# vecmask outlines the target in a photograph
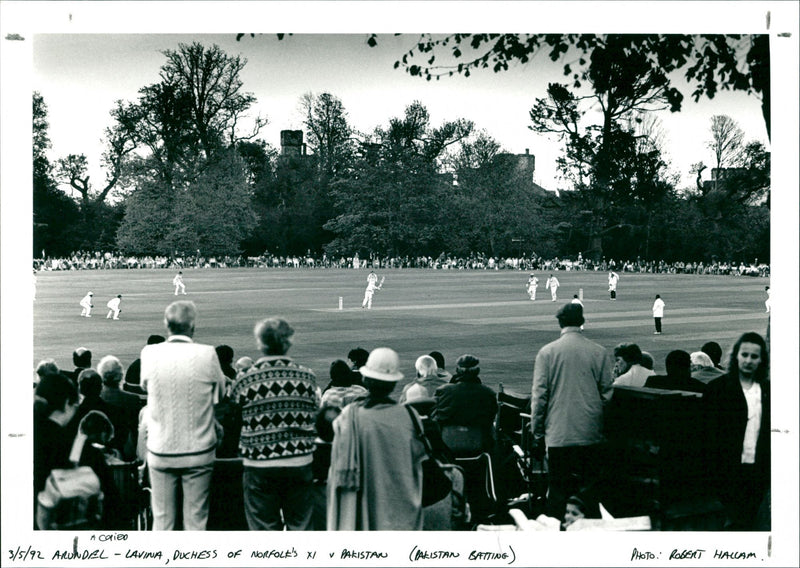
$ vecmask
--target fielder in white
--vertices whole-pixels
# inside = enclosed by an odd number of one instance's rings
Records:
[[[608,277],[608,283],[610,296],[611,300],[616,300],[616,294],[617,284],[620,277],[614,271],[610,271]]]
[[[382,282],[381,280],[381,284],[378,284],[378,278],[374,271],[371,271],[367,278],[367,282],[368,282],[363,301],[362,302],[362,308],[371,309],[373,296],[375,291],[381,289]]]
[[[526,285],[526,289],[532,301],[535,301],[536,297],[536,293],[538,286],[538,278],[533,274],[531,274],[528,280]]]
[[[175,287],[174,295],[179,295],[179,292],[186,296],[185,285],[183,281],[182,271],[180,271],[174,277],[172,282]]]
[[[106,319],[113,317],[114,320],[118,320],[121,311],[120,306],[122,295],[117,295],[116,297],[111,299],[107,304],[109,311],[106,317]]]
[[[551,273],[546,282],[545,288],[550,289],[552,301],[557,301],[557,290],[560,284],[556,276]]]
[[[765,292],[767,296],[765,301],[766,313],[770,313],[771,311],[771,295],[770,286],[766,286],[765,288]]]
[[[85,297],[84,296],[80,302],[82,308],[81,317],[91,317],[91,310],[93,307],[92,300],[93,302],[93,294],[90,290]]]

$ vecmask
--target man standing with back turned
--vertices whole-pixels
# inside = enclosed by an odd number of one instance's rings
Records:
[[[583,336],[580,327],[584,322],[583,309],[580,305],[570,303],[561,307],[556,316],[562,329],[560,338],[542,347],[535,359],[532,394],[532,427],[535,458],[543,458],[546,445],[549,462],[549,484],[547,514],[562,519],[567,498],[598,479],[602,470],[600,444],[603,437],[603,411],[613,392],[613,361],[606,349]]]
[[[237,380],[231,391],[231,399],[241,408],[242,426],[239,448],[244,464],[243,478],[245,515],[250,530],[311,530],[313,506],[312,465],[316,434],[314,423],[319,403],[315,374],[311,370],[295,362],[287,355],[295,331],[285,319],[270,317],[257,323],[253,331],[259,348],[264,355]]]
[[[147,433],[147,460],[152,487],[151,499],[154,521],[153,530],[174,530],[177,502],[177,485],[181,482],[183,497],[183,530],[205,530],[209,511],[209,488],[216,455],[217,438],[214,415],[214,404],[219,401],[226,381],[213,346],[194,343],[191,339],[195,331],[196,305],[189,301],[175,301],[166,308],[164,321],[169,336],[166,342],[144,346],[141,355],[141,384],[148,394]]]

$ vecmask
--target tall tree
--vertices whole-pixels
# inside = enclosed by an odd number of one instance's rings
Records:
[[[240,123],[256,99],[252,93],[244,92],[240,75],[247,62],[246,58],[228,55],[217,45],[206,47],[197,42],[190,44],[179,44],[178,49],[163,51],[168,61],[162,66],[160,75],[164,83],[178,85],[186,96],[193,126],[198,138],[200,151],[208,158],[218,149],[233,145],[238,141],[253,139],[267,122],[264,118],[256,117],[251,130],[246,135],[241,132]]]
[[[329,93],[325,92],[318,95],[309,92],[302,96],[300,104],[304,117],[304,124],[306,131],[308,144],[315,156],[321,173],[328,179],[332,177],[351,161],[354,153],[353,131],[347,121],[347,114],[340,99]]]
[[[48,132],[49,124],[46,103],[40,93],[34,91],[32,99],[32,148],[33,170],[33,256],[64,256],[78,248],[78,241],[80,234],[78,225],[79,213],[75,202],[57,188],[52,165],[47,155],[51,145]]]
[[[336,215],[324,226],[337,236],[325,249],[331,254],[351,254],[356,251],[362,256],[374,253],[397,255],[439,253],[442,246],[442,213],[447,203],[446,198],[452,190],[452,175],[443,175],[442,167],[447,161],[447,151],[469,135],[473,127],[471,122],[464,120],[449,121],[437,126],[432,126],[427,108],[417,100],[406,106],[403,116],[390,119],[387,127],[377,127],[373,136],[380,142],[364,144],[359,161],[349,175],[340,177],[332,185]]]
[[[744,147],[744,133],[741,129],[736,121],[730,117],[725,115],[713,115],[711,119],[710,134],[711,132],[711,140],[707,142],[708,148],[714,153],[716,168],[719,170],[724,167],[736,167],[740,164]]]
[[[684,96],[672,85],[671,74],[680,70],[692,90],[691,95],[696,102],[705,95],[712,100],[719,90],[738,90],[760,98],[765,125],[769,136],[771,115],[770,104],[770,59],[768,35],[678,35],[628,35],[631,50],[624,55],[647,54],[653,74],[663,77],[671,111],[680,111]],[[453,34],[442,37],[425,34],[395,64],[396,68],[402,66],[409,74],[430,80],[457,74],[468,76],[473,70],[491,68],[495,73],[507,70],[515,63],[530,64],[537,53],[544,51],[552,61],[564,62],[564,75],[572,77],[574,85],[579,87],[593,71],[595,65],[607,65],[605,61],[595,56],[595,50],[605,44],[611,36],[588,34]],[[377,36],[373,34],[368,41],[371,46],[377,45]],[[571,60],[565,61],[566,56],[574,56]]]

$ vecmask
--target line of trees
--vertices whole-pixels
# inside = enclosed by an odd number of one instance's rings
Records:
[[[524,159],[505,152],[497,142],[465,118],[436,124],[423,104],[413,100],[401,115],[365,134],[351,128],[343,102],[331,93],[306,93],[299,101],[309,153],[283,154],[258,136],[267,118],[249,116],[256,96],[245,91],[239,74],[248,61],[194,42],[166,52],[158,83],[142,87],[135,101],[118,101],[111,111],[112,125],[105,131],[105,182],[97,189],[90,183],[87,158],[77,153],[50,163],[46,103],[34,93],[34,253],[66,254],[74,250],[118,249],[124,253],[167,255],[200,251],[204,255],[325,252],[331,255],[424,255],[484,253],[497,256],[537,253],[542,256],[570,256],[696,260],[769,259],[769,154],[760,142],[747,142],[731,117],[713,117],[709,144],[716,157],[714,183],[702,182],[703,163],[694,164],[698,187],[681,191],[662,154],[663,135],[652,111],[674,107],[679,98],[645,47],[655,45],[623,35],[582,42],[565,35],[562,46],[584,49],[587,59],[572,85],[552,83],[530,110],[530,128],[560,140],[565,150],[556,165],[572,190],[555,194],[536,186]],[[602,124],[586,125],[585,113],[600,108]],[[72,189],[72,197],[57,189],[60,184]]]

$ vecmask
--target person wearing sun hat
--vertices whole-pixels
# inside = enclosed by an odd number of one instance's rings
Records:
[[[328,530],[421,530],[423,526],[422,499],[422,462],[426,456],[425,447],[417,432],[423,432],[421,421],[413,409],[397,403],[389,396],[402,376],[398,354],[390,348],[380,347],[371,352],[364,366],[359,369],[369,394],[365,398],[349,403],[333,423],[334,433],[328,482]]]

